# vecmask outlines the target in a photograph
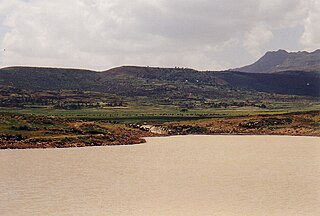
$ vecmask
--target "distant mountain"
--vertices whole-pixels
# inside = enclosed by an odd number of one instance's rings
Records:
[[[250,98],[254,95],[258,95],[262,92],[269,94],[278,93],[276,94],[309,96],[320,97],[320,73],[316,72],[304,73],[306,72],[294,71],[268,74],[254,73],[248,73],[229,71],[213,72],[204,72],[183,68],[167,68],[124,66],[102,72],[74,69],[27,67],[12,67],[0,69],[0,88],[11,87],[19,89],[34,91],[55,91],[72,90],[100,92],[127,97],[133,97],[137,96],[164,99],[187,99],[191,97],[216,99],[229,98]]]
[[[268,52],[256,62],[250,65],[238,68],[232,70],[243,72],[256,73],[271,73],[283,71],[313,71],[320,72],[320,49],[315,51],[310,53],[305,51],[295,52],[288,52],[284,50],[281,50]]]

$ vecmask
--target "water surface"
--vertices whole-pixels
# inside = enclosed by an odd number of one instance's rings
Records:
[[[180,216],[197,215],[245,215],[249,216],[274,215],[320,215],[320,138],[308,137],[266,136],[179,136],[181,137],[148,138],[146,144],[129,146],[33,150],[0,150],[0,216],[69,215],[85,216],[135,215],[139,216],[148,215]]]

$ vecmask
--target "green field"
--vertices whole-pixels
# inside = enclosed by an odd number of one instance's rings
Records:
[[[158,122],[175,121],[208,118],[233,117],[238,116],[281,114],[291,112],[299,112],[320,110],[320,103],[318,102],[303,101],[294,103],[282,102],[274,103],[272,108],[242,107],[214,108],[216,109],[182,109],[176,106],[163,106],[159,105],[155,106],[135,106],[117,107],[95,108],[70,110],[60,109],[56,109],[51,107],[35,108],[0,108],[0,113],[32,114],[39,115],[54,116],[62,118],[71,119],[96,120],[116,121],[127,122]]]

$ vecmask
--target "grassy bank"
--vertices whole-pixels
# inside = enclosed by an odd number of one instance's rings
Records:
[[[298,107],[287,109],[265,109],[249,107],[222,109],[181,110],[174,106],[140,107],[133,107],[105,109],[90,109],[66,110],[47,108],[25,108],[21,109],[15,108],[11,109],[5,108],[0,108],[0,148],[51,148],[115,145],[120,145],[137,144],[145,141],[140,137],[153,136],[159,136],[159,130],[162,135],[203,134],[273,134],[315,136],[320,136],[319,125],[320,120],[318,108],[318,104],[307,107]],[[149,124],[149,128],[144,126]],[[150,129],[152,125],[153,130]]]

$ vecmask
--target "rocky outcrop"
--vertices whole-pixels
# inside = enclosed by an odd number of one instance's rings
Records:
[[[320,72],[320,49],[317,50],[309,53],[305,51],[299,52],[288,52],[284,50],[281,50],[268,52],[256,62],[250,65],[238,68],[232,70],[243,72],[256,73],[271,73],[285,71],[308,71]]]

